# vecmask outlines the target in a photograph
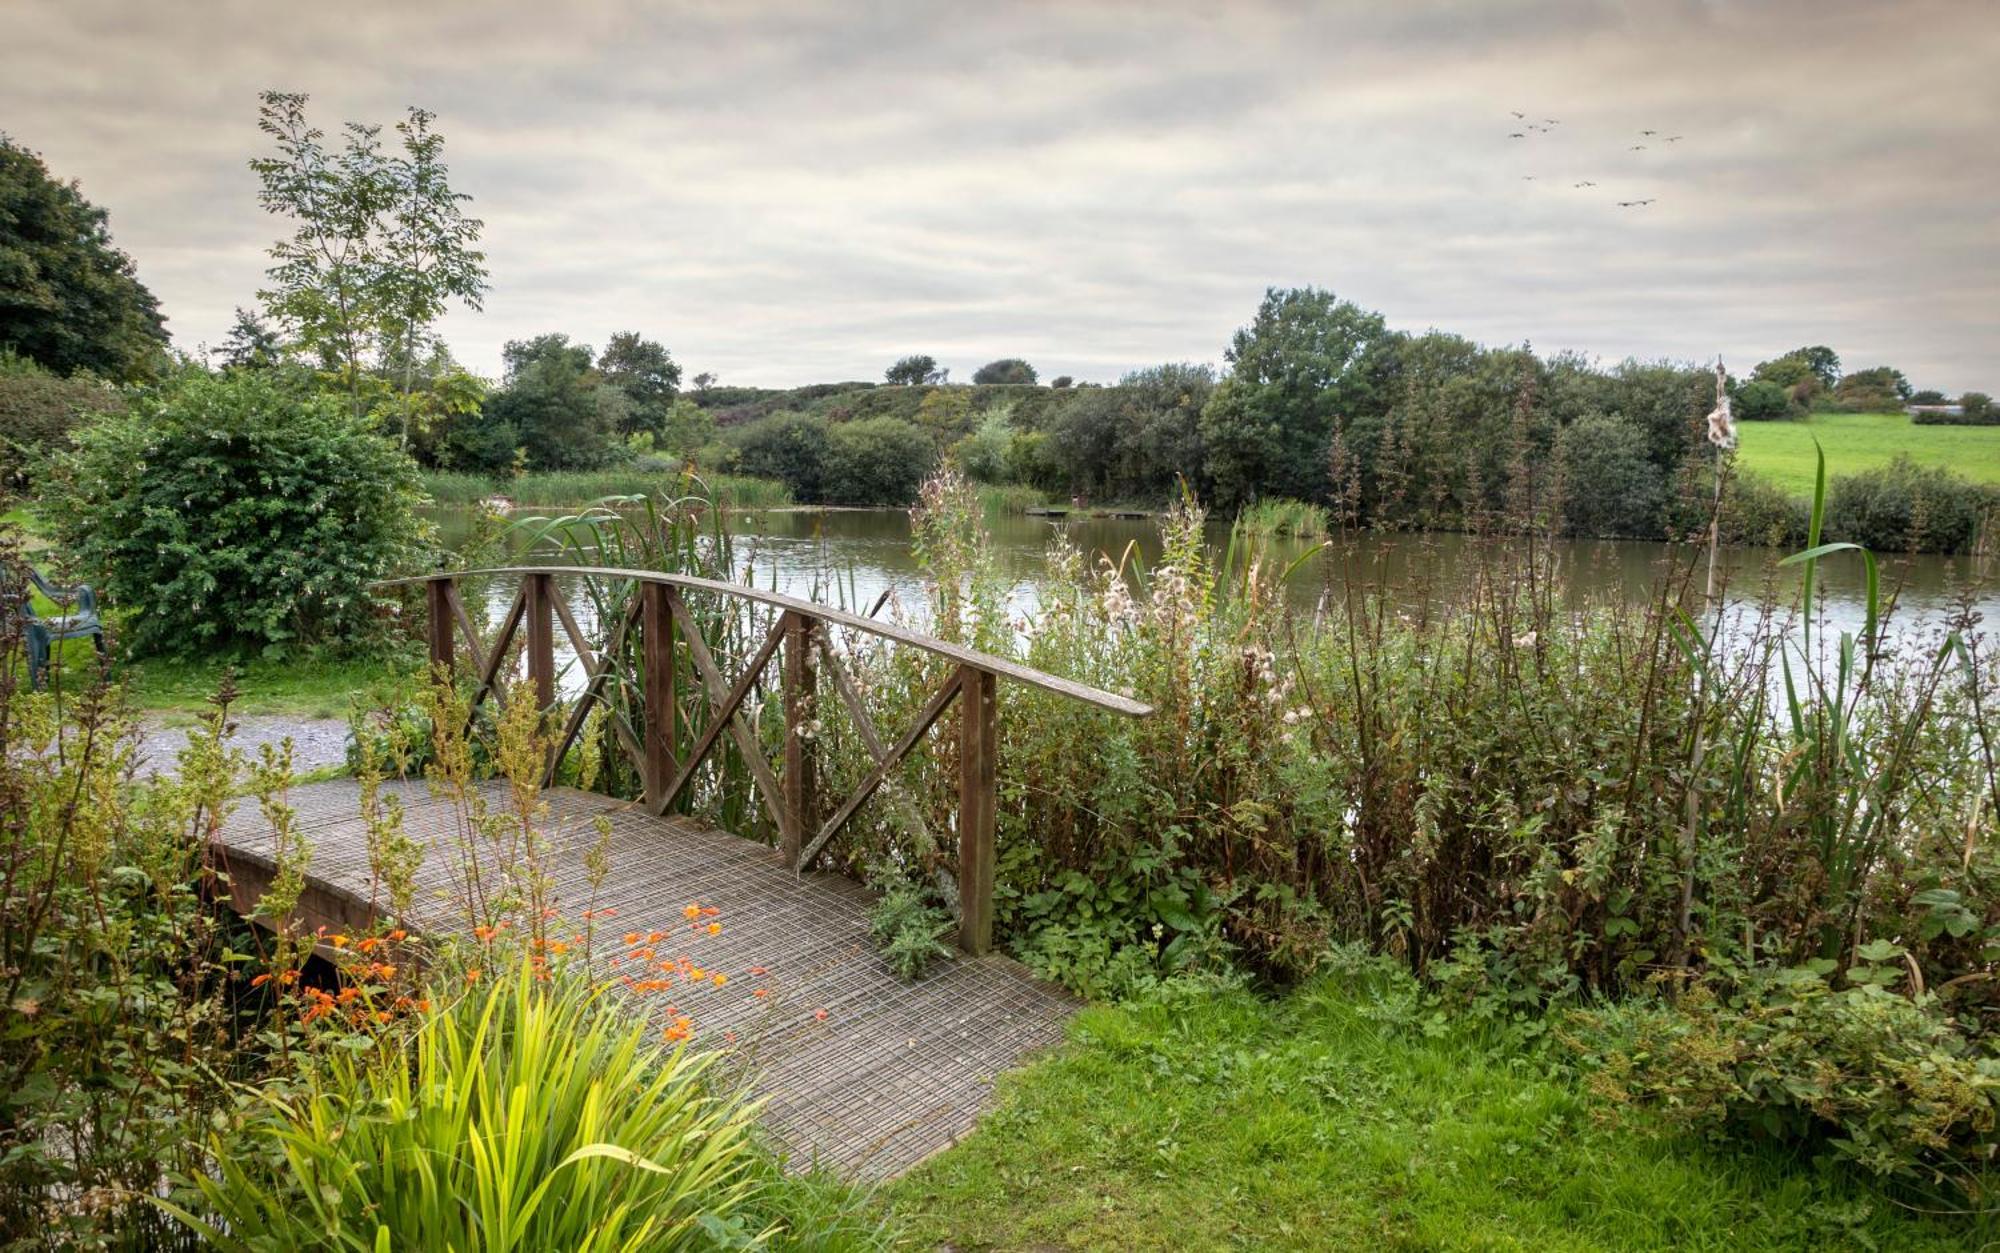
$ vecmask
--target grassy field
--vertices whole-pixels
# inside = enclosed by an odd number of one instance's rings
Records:
[[[1811,492],[1815,469],[1814,438],[1825,450],[1829,478],[1879,466],[1906,452],[1918,463],[1944,466],[1977,481],[2000,483],[2000,427],[1917,426],[1904,414],[1857,414],[1825,413],[1800,421],[1740,422],[1740,465],[1802,496]]]
[[[730,508],[772,508],[792,504],[790,494],[783,484],[769,480],[723,474],[703,474],[698,486],[689,483],[677,472],[624,468],[585,472],[534,472],[501,482],[479,475],[435,473],[423,475],[425,490],[440,505],[467,505],[496,496],[504,496],[520,506],[581,507],[607,496],[664,493],[678,495],[695,492]]]
[[[922,1248],[985,1249],[1649,1249],[1972,1248],[1981,1242],[1964,1224],[1920,1218],[1856,1178],[1771,1152],[1724,1152],[1604,1125],[1571,1079],[1513,1049],[1489,1046],[1467,1031],[1427,1037],[1412,1009],[1351,975],[1318,983],[1279,1001],[1194,987],[1167,1004],[1083,1010],[1058,1053],[1002,1080],[999,1106],[971,1137],[894,1185],[885,1198]]]

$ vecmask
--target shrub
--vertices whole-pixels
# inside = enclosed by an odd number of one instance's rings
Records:
[[[2000,493],[1990,486],[1972,482],[1942,467],[1917,465],[1904,455],[1886,465],[1834,479],[1828,494],[1827,535],[1880,550],[1958,552],[1973,549],[1989,514],[2000,504]]]
[[[917,979],[934,960],[950,958],[956,949],[946,941],[954,926],[947,912],[933,904],[923,889],[906,878],[893,872],[872,877],[880,895],[869,915],[871,933],[886,962],[904,981]]]
[[[745,426],[736,435],[737,457],[734,469],[745,475],[775,479],[785,484],[795,498],[804,503],[824,502],[828,436],[825,422],[794,411],[771,415]]]
[[[66,447],[71,433],[95,416],[114,411],[124,402],[117,390],[84,376],[64,379],[48,373],[24,359],[0,351],[0,488],[27,486],[28,477],[43,458]]]
[[[1743,386],[1735,396],[1734,411],[1739,419],[1752,421],[1775,420],[1791,417],[1795,412],[1791,395],[1786,388],[1769,381],[1753,381]]]
[[[237,371],[220,377],[191,369],[137,398],[129,411],[86,429],[51,484],[48,513],[64,545],[125,614],[125,638],[137,651],[182,654],[220,647],[260,648],[273,655],[296,646],[358,643],[377,608],[368,583],[414,565],[426,555],[427,528],[414,511],[423,500],[412,460],[333,398],[295,390],[265,371]]]
[[[931,472],[937,460],[936,446],[930,436],[914,425],[896,418],[884,417],[834,425],[828,433],[822,498],[831,504],[907,506],[916,500],[919,486]]]
[[[714,1057],[651,1045],[649,1024],[615,1003],[601,1003],[582,981],[539,982],[524,961],[512,978],[496,978],[423,1023],[410,1060],[400,1051],[366,1054],[335,1052],[298,1098],[269,1097],[269,1117],[250,1132],[268,1151],[234,1152],[222,1141],[214,1146],[220,1175],[199,1180],[206,1215],[179,1210],[188,1225],[223,1248],[510,1248],[533,1249],[741,1247],[753,1241],[742,1220],[755,1183],[750,1113],[744,1106],[709,1096],[704,1079]]]
[[[1863,948],[1880,963],[1858,965],[1854,982],[1836,989],[1821,970],[1798,968],[1753,977],[1726,1000],[1697,985],[1665,1005],[1640,1002],[1577,1016],[1589,1030],[1580,1042],[1595,1067],[1590,1086],[1614,1108],[1638,1103],[1659,1112],[1671,1125],[1718,1135],[1740,1131],[1820,1147],[1878,1174],[1932,1183],[1948,1180],[1978,1198],[1977,1177],[1990,1169],[2000,1149],[2000,1060],[1977,1049],[1932,999],[1892,993],[1881,984],[1908,978],[1897,947],[1880,941]]]
[[[1786,547],[1801,546],[1806,538],[1809,503],[1758,474],[1738,470],[1727,482],[1719,522],[1720,536],[1723,543]]]
[[[1037,373],[1027,361],[1016,358],[1009,358],[989,362],[974,372],[973,381],[977,385],[1008,384],[1033,385],[1037,380]]]
[[[1557,455],[1569,485],[1564,518],[1573,534],[1591,537],[1646,537],[1659,534],[1665,495],[1663,480],[1647,458],[1647,434],[1637,423],[1618,415],[1587,415],[1564,429],[1557,442]]]
[[[2000,410],[1993,406],[1990,397],[1978,392],[1967,392],[1959,399],[1960,412],[1922,411],[1912,414],[1912,422],[1917,425],[1968,425],[1973,426],[2000,425]],[[1937,403],[1946,403],[1941,397]]]

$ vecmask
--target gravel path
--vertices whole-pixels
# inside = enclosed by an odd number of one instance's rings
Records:
[[[348,725],[344,720],[276,715],[244,715],[234,718],[236,728],[229,745],[254,755],[259,744],[277,744],[289,735],[294,743],[294,769],[299,773],[345,762]],[[169,726],[152,717],[142,721],[139,773],[173,774],[177,755],[188,741],[185,726]]]

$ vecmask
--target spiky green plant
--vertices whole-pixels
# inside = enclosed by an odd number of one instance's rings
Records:
[[[266,1114],[244,1142],[214,1145],[218,1173],[196,1180],[204,1211],[167,1208],[202,1237],[225,1249],[448,1249],[484,1253],[554,1249],[615,1250],[756,1246],[770,1233],[749,1230],[745,1213],[758,1185],[749,1105],[712,1093],[708,1078],[712,1057],[652,1045],[645,1025],[619,1016],[581,981],[539,982],[525,963],[512,978],[495,978],[423,1023],[411,1049],[332,1056],[297,1097],[265,1096]]]

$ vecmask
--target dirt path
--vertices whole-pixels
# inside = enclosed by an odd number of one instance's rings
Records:
[[[345,762],[348,725],[344,720],[274,715],[246,715],[235,718],[235,732],[229,742],[231,746],[253,755],[261,744],[278,744],[289,736],[294,742],[294,770],[301,773],[331,765],[339,765]],[[149,716],[143,720],[139,757],[139,773],[174,774],[177,755],[187,743],[187,729]]]

